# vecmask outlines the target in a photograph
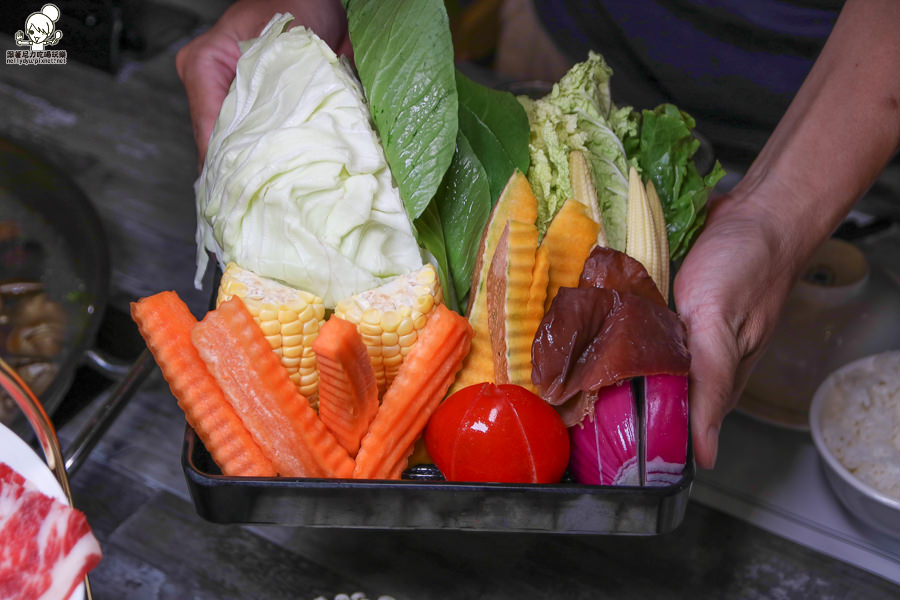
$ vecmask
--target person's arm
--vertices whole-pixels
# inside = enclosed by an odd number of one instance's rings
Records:
[[[228,8],[212,28],[194,39],[176,54],[176,68],[186,91],[198,154],[198,161],[202,164],[216,118],[235,75],[236,65],[240,55],[238,43],[256,37],[274,14],[290,12],[295,18],[293,25],[304,25],[314,32],[339,53],[350,53],[350,46],[345,12],[339,0],[240,0]]]
[[[693,357],[691,372],[691,420],[693,445],[698,466],[710,469],[715,463],[719,429],[726,413],[734,407],[752,368],[770,337],[789,292],[811,254],[832,232],[881,171],[900,143],[900,35],[900,4],[894,0],[848,0],[822,52],[770,139],[739,184],[727,195],[713,203],[706,226],[681,267],[674,284],[675,303],[688,328],[688,341]]]

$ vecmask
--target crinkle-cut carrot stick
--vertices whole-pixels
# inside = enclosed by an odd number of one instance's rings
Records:
[[[246,427],[283,477],[350,477],[354,462],[321,421],[315,411],[298,391],[261,330],[239,297],[234,297],[208,313],[193,329],[191,337],[201,357]]]
[[[312,345],[319,368],[319,416],[322,421],[352,457],[356,456],[362,439],[378,409],[378,388],[374,371],[364,342],[355,324],[333,315],[326,321]]]
[[[415,442],[452,383],[470,347],[473,331],[467,320],[441,304],[431,315],[419,338],[413,346],[392,384],[384,394],[381,405],[364,438],[357,456],[353,477],[364,479],[399,479],[413,450]]]
[[[191,331],[197,322],[187,306],[174,291],[164,291],[131,303],[131,314],[187,420],[223,473],[228,476],[276,476],[276,469],[251,436],[207,369],[191,341]]]

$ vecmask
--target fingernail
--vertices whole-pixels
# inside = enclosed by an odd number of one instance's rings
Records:
[[[707,446],[710,450],[710,455],[711,459],[709,468],[711,469],[715,467],[716,457],[717,459],[718,444],[720,429],[718,426],[713,425],[707,429],[706,438]]]

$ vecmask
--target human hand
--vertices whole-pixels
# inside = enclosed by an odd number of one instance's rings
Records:
[[[695,458],[700,468],[713,468],[716,459],[719,431],[725,415],[736,405],[754,364],[763,352],[794,282],[800,261],[790,250],[790,244],[781,238],[778,227],[768,227],[768,214],[746,199],[730,194],[714,201],[704,229],[678,271],[674,284],[675,304],[688,330],[688,346],[692,354],[690,385],[691,428]]]
[[[900,147],[900,123],[896,98],[900,98],[900,80],[893,76],[900,61],[900,38],[895,34],[900,20],[897,3],[890,0],[848,0],[815,64],[782,119],[743,178],[730,194],[715,202],[707,223],[676,277],[674,291],[675,303],[688,329],[688,344],[693,356],[690,379],[691,427],[697,465],[710,469],[715,463],[719,427],[726,413],[735,406],[753,365],[762,353],[797,276],[817,247],[830,235]],[[856,107],[849,117],[846,106]]]
[[[351,50],[347,30],[346,15],[339,0],[242,0],[229,7],[212,28],[198,36],[180,50],[176,56],[176,68],[187,95],[199,163],[203,164],[211,133],[220,109],[235,76],[236,67],[240,54],[238,42],[255,38],[275,13],[289,12],[296,18],[292,25],[304,25],[313,31],[338,53],[350,54]]]

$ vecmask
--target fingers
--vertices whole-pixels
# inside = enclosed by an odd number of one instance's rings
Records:
[[[202,166],[208,149],[209,140],[219,112],[234,78],[240,53],[239,41],[254,38],[276,12],[291,12],[296,18],[293,25],[307,25],[333,47],[344,53],[352,54],[347,34],[346,19],[342,6],[337,0],[319,0],[315,2],[304,2],[286,0],[248,1],[234,3],[210,30],[197,37],[179,51],[176,56],[176,68],[186,91],[198,155],[198,165]]]
[[[198,157],[198,165],[202,165],[207,151],[210,137],[220,109],[234,77],[240,51],[237,41],[228,36],[222,36],[215,30],[211,30],[196,38],[178,52],[176,56],[176,68],[186,91]]]
[[[681,266],[675,280],[674,295],[679,312],[687,328],[688,346],[692,356],[690,383],[691,428],[696,462],[702,468],[712,468],[716,461],[719,431],[724,418],[734,407],[751,370],[776,323],[781,306],[791,287],[791,273],[773,258],[778,255],[778,243],[769,239],[758,217],[746,217],[737,209],[721,204],[711,212],[703,232]]]
[[[335,49],[335,50],[338,55],[345,55],[348,59],[353,60],[354,56],[352,47],[349,36],[345,34],[341,41]]]
[[[688,331],[688,342],[692,357],[689,385],[691,430],[696,463],[702,468],[710,469],[715,466],[720,428],[725,415],[734,407],[734,375],[741,360],[735,346],[734,335],[724,323],[695,321],[689,314],[684,318]]]
[[[202,168],[208,148],[209,141],[215,124],[218,112],[227,93],[227,87],[223,89],[210,87],[188,95],[190,99],[193,133],[197,149],[198,170]]]

